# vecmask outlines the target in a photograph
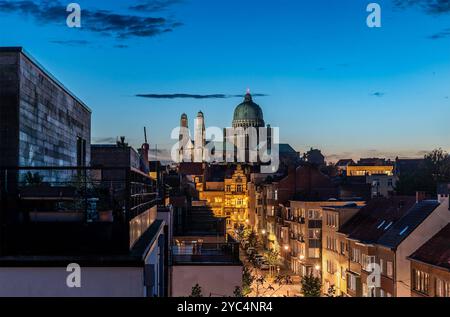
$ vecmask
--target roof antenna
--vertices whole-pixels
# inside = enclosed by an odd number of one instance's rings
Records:
[[[144,127],[144,135],[145,143],[149,143],[147,141],[147,136],[146,127]]]

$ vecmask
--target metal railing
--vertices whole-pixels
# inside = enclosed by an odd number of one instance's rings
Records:
[[[239,243],[200,243],[198,242],[194,243],[181,242],[183,243],[175,244],[172,248],[172,260],[173,264],[191,264],[199,263],[207,264],[205,263],[228,264],[236,264],[240,263],[239,254]]]

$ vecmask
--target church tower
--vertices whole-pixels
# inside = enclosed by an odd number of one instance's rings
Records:
[[[194,141],[194,162],[203,162],[205,159],[205,153],[206,137],[205,120],[203,112],[199,111],[196,118],[195,122]]]

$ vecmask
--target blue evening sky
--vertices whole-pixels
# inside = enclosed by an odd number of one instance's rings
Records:
[[[173,26],[172,31],[154,35],[128,36],[120,40],[115,35],[96,32],[82,16],[82,29],[69,29],[65,24],[65,5],[72,1],[0,1],[0,46],[22,46],[93,110],[92,125],[92,141],[104,141],[124,134],[134,146],[142,142],[143,126],[147,126],[152,147],[169,148],[173,143],[169,132],[178,125],[181,113],[187,113],[192,127],[195,115],[201,109],[205,114],[207,126],[230,127],[235,106],[241,102],[240,98],[214,99],[151,99],[135,97],[136,94],[243,94],[249,87],[252,92],[269,95],[254,99],[263,109],[266,123],[280,127],[281,141],[289,143],[301,153],[311,147],[320,148],[329,158],[369,156],[418,156],[437,147],[450,150],[450,11],[434,12],[420,5],[397,7],[394,0],[376,1],[382,6],[382,28],[372,30],[366,26],[366,4],[375,1],[353,0],[276,0],[174,0],[166,8],[134,11],[129,6],[143,3],[160,4],[167,1],[141,1],[137,0],[109,1],[78,0],[82,10],[107,10],[114,14],[144,17],[163,17],[169,21],[183,24]],[[16,6],[12,9],[7,5],[22,2],[44,3],[63,6],[61,18],[22,10]]]

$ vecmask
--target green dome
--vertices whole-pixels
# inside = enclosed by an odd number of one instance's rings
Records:
[[[234,112],[233,125],[234,128],[241,127],[247,128],[248,127],[263,127],[265,126],[262,109],[261,110],[260,106],[253,102],[251,94],[247,93],[245,97],[244,102],[238,105]]]

